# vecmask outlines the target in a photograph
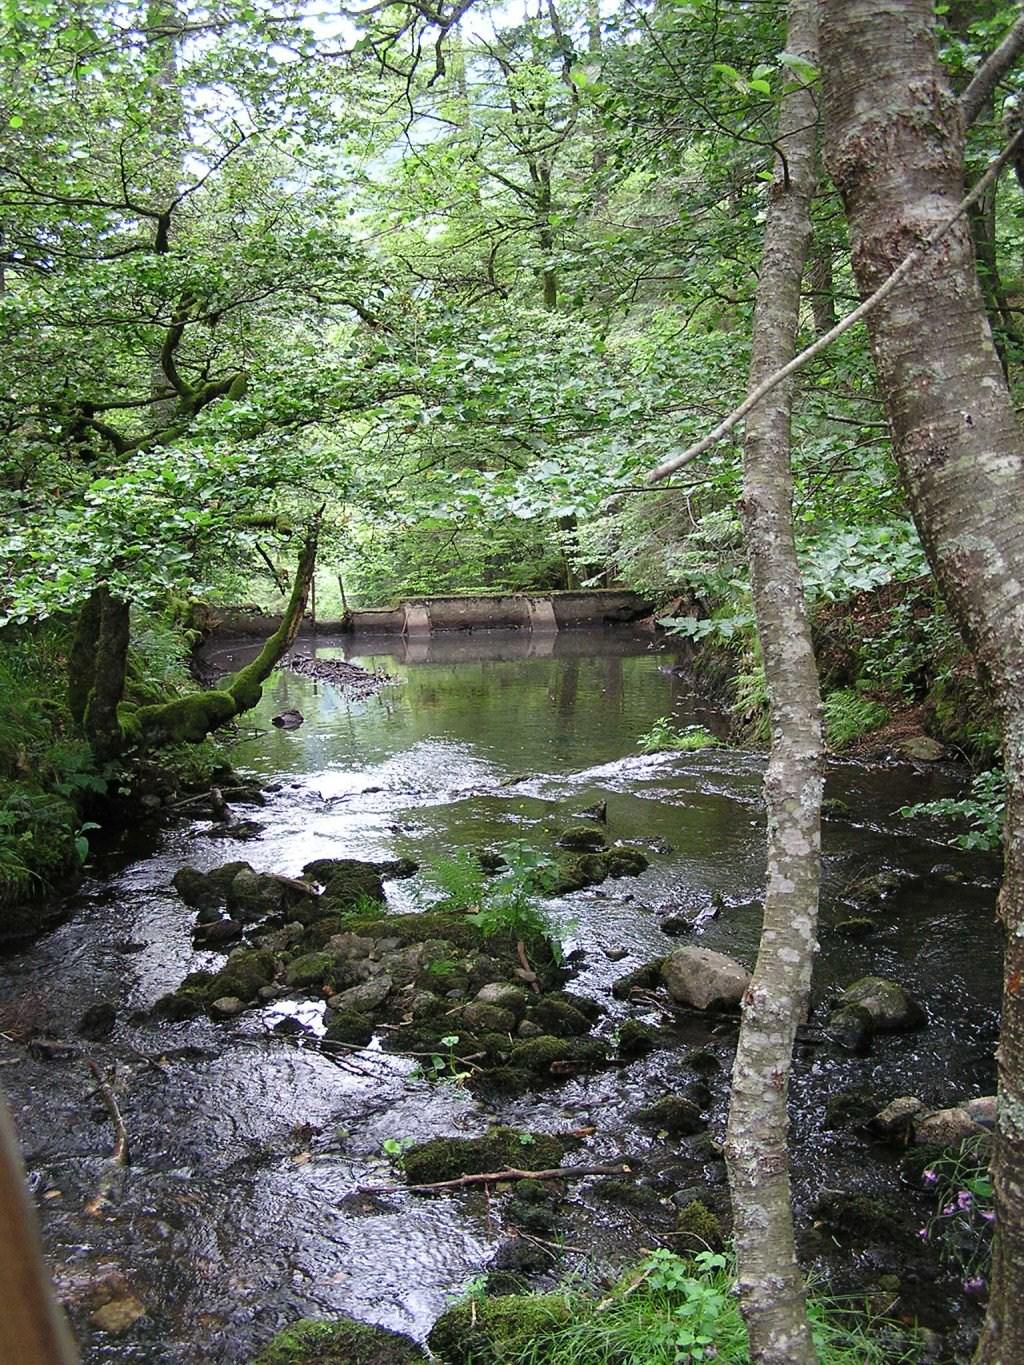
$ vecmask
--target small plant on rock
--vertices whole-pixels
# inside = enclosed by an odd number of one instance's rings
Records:
[[[653,724],[650,729],[638,738],[638,747],[644,754],[665,751],[697,751],[717,745],[718,741],[707,729],[698,725],[691,725],[681,729],[675,726],[669,717],[660,717]]]

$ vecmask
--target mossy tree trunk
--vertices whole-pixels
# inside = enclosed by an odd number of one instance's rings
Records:
[[[227,680],[221,688],[192,694],[161,704],[143,706],[136,709],[120,708],[121,727],[142,747],[151,748],[173,743],[198,742],[219,726],[257,705],[262,695],[262,686],[293,643],[299,631],[310,593],[316,563],[319,516],[305,540],[296,570],[291,595],[280,626],[266,642],[256,659]]]
[[[71,713],[86,735],[98,760],[105,761],[119,753],[124,743],[117,712],[124,693],[130,629],[130,604],[112,594],[104,584],[95,589],[80,610],[69,658],[68,693]]]
[[[735,1062],[725,1150],[735,1219],[735,1239],[741,1307],[748,1326],[751,1360],[776,1365],[813,1365],[817,1356],[806,1315],[804,1281],[796,1258],[788,1159],[788,1088],[795,1032],[806,1016],[816,942],[819,885],[822,754],[819,683],[793,530],[790,449],[792,384],[781,385],[749,415],[746,424],[742,509],[753,599],[770,700],[773,745],[765,780],[767,859],[763,922],[757,962],[746,994]],[[801,305],[801,282],[811,235],[810,207],[816,181],[817,108],[811,88],[795,78],[780,107],[775,174],[771,188],[754,318],[749,386],[751,391],[794,355]],[[817,64],[817,0],[790,0],[787,48],[813,67]]]

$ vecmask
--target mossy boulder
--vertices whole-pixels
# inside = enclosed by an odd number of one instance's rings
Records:
[[[373,1036],[374,1030],[373,1021],[364,1014],[351,1010],[347,1010],[336,1013],[327,1026],[324,1037],[329,1042],[335,1042],[360,1047],[368,1046]]]
[[[325,951],[304,954],[295,958],[288,964],[285,975],[285,980],[289,986],[300,987],[319,987],[336,982],[339,974],[337,960],[334,954]]]
[[[661,1031],[653,1026],[637,1020],[626,1020],[619,1029],[618,1040],[619,1056],[626,1060],[633,1060],[645,1056],[655,1049],[666,1045]]]
[[[498,1125],[479,1138],[436,1138],[410,1148],[404,1155],[404,1174],[411,1185],[428,1184],[510,1168],[532,1170],[551,1169],[560,1165],[566,1152],[578,1144],[578,1140],[569,1136],[524,1132]]]
[[[887,1244],[905,1239],[905,1229],[898,1215],[885,1203],[861,1194],[838,1191],[828,1191],[820,1196],[811,1209],[816,1224],[825,1229],[844,1246],[861,1246],[879,1242]]]
[[[664,958],[658,958],[633,970],[616,980],[612,986],[612,994],[617,1000],[628,1000],[634,990],[655,990],[661,985],[661,969]]]
[[[406,1365],[426,1359],[420,1347],[408,1338],[377,1326],[359,1323],[346,1317],[329,1321],[303,1320],[280,1332],[257,1357],[252,1365]]]
[[[900,984],[889,979],[875,976],[864,976],[845,990],[839,1002],[839,1009],[859,1008],[867,1012],[873,1032],[899,1032],[912,1030],[924,1025],[927,1017],[923,1008]]]
[[[603,856],[608,875],[613,878],[619,878],[639,875],[649,867],[649,862],[645,855],[637,849],[625,847],[614,847]]]
[[[707,1127],[699,1106],[691,1100],[678,1096],[666,1095],[651,1104],[635,1110],[633,1116],[640,1123],[679,1136],[689,1136],[699,1133]]]
[[[599,1181],[593,1188],[594,1195],[605,1201],[639,1212],[653,1213],[662,1211],[662,1201],[658,1193],[649,1186],[636,1181],[614,1178]]]
[[[195,908],[222,907],[226,905],[230,886],[236,875],[244,870],[253,871],[247,862],[235,861],[205,872],[188,865],[177,870],[172,879],[172,884],[185,903]]]
[[[530,1346],[542,1342],[545,1336],[565,1327],[574,1317],[573,1300],[562,1294],[553,1293],[541,1295],[520,1295],[475,1299],[454,1305],[439,1318],[428,1338],[429,1347],[445,1365],[502,1365]]]
[[[274,954],[265,949],[243,950],[233,953],[222,970],[216,973],[201,971],[188,974],[176,991],[160,997],[154,1005],[154,1013],[161,1017],[176,1021],[193,1017],[206,1009],[216,1000],[233,996],[244,1002],[252,1002],[256,997],[261,987],[268,985],[275,979],[277,964]]]
[[[605,1064],[608,1059],[608,1046],[599,1040],[588,1038],[558,1038],[547,1034],[516,1044],[510,1052],[510,1066],[515,1069],[526,1071],[534,1075],[551,1076],[553,1067],[565,1063],[565,1074],[570,1074],[575,1067],[591,1064]]]
[[[603,851],[607,845],[606,835],[602,829],[594,827],[583,827],[570,830],[562,834],[557,841],[559,847],[570,851],[584,853]]]
[[[608,870],[603,854],[591,853],[566,861],[561,864],[557,878],[552,888],[552,895],[564,895],[599,884],[608,878]]]
[[[536,1004],[527,1013],[527,1018],[541,1026],[545,1034],[557,1036],[581,1036],[589,1033],[590,1019],[566,999],[551,995],[538,999]]]
[[[323,883],[324,888],[321,899],[325,908],[335,911],[370,901],[382,903],[386,900],[381,875],[378,864],[354,859],[323,859],[307,864],[303,870],[305,875]]]
[[[693,1200],[678,1212],[676,1222],[676,1236],[678,1240],[674,1245],[679,1252],[699,1252],[703,1250],[720,1251],[724,1243],[723,1231],[720,1219],[702,1200]]]
[[[512,1195],[504,1210],[505,1221],[526,1233],[544,1237],[550,1236],[556,1229],[558,1222],[557,1207],[562,1197],[559,1189],[553,1188],[552,1183],[530,1180],[520,1180],[514,1185]]]
[[[505,1034],[511,1033],[516,1027],[517,1023],[516,1015],[510,1010],[478,1000],[473,1000],[462,1009],[462,1020],[466,1027],[474,1031],[491,1032]]]

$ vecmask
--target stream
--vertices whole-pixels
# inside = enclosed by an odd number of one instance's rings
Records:
[[[149,1009],[191,969],[221,965],[224,956],[192,947],[192,913],[170,886],[176,869],[246,859],[258,870],[295,875],[314,858],[415,859],[420,875],[386,884],[391,910],[419,910],[438,896],[425,870],[440,855],[517,841],[540,847],[584,809],[607,802],[607,836],[645,849],[649,870],[548,902],[575,970],[570,989],[601,1001],[605,1035],[644,1009],[612,999],[610,985],[625,972],[690,940],[754,965],[763,861],[762,754],[726,748],[642,756],[635,741],[661,716],[725,733],[725,720],[694,689],[669,647],[623,630],[541,636],[491,632],[405,639],[300,638],[296,652],[384,669],[393,680],[368,699],[281,670],[229,749],[232,765],[264,786],[267,805],[238,810],[265,828],[245,844],[210,837],[207,819],[131,831],[68,902],[69,918],[31,946],[0,959],[0,1079],[18,1126],[51,1264],[88,1364],[245,1365],[279,1328],[298,1317],[345,1313],[423,1339],[447,1301],[482,1272],[506,1237],[499,1213],[483,1195],[424,1196],[365,1188],[396,1183],[381,1145],[390,1139],[479,1134],[496,1120],[524,1130],[594,1129],[575,1158],[593,1163],[633,1155],[658,1193],[696,1185],[722,1190],[723,1167],[632,1121],[632,1111],[680,1084],[680,1057],[669,1049],[521,1097],[489,1102],[420,1075],[413,1060],[372,1047],[340,1061],[317,1048],[323,1004],[281,1000],[226,1023],[158,1021]],[[799,1048],[792,1093],[794,1192],[803,1228],[821,1194],[837,1190],[902,1201],[915,1226],[928,1216],[928,1198],[898,1185],[899,1156],[852,1126],[827,1126],[825,1099],[851,1087],[867,1087],[880,1101],[912,1093],[934,1107],[993,1092],[1001,951],[994,921],[997,863],[908,828],[897,807],[961,790],[964,774],[951,766],[830,759],[826,795],[846,802],[848,816],[825,823],[821,943],[811,1024],[822,1021],[842,987],[868,972],[900,981],[928,1011],[924,1030],[878,1037],[867,1057],[812,1040]],[[894,1271],[903,1277],[899,1311],[937,1329],[943,1344],[934,1359],[957,1360],[978,1320],[973,1305],[950,1296],[954,1279],[874,1247],[852,1250],[822,1236],[810,1244],[816,1266],[842,1286]],[[639,1214],[591,1196],[591,1181],[571,1186],[562,1224],[566,1250],[550,1252],[549,1283],[570,1271],[604,1274],[653,1244]],[[709,1079],[712,1134],[722,1138],[734,1024],[692,1021],[692,1042],[722,1063]],[[850,886],[885,867],[908,878],[875,912],[876,931],[860,942],[838,936],[833,927],[860,911]],[[111,1172],[112,1123],[82,1054],[109,1069],[130,1139],[130,1166]],[[38,1047],[37,1037],[75,1042],[79,1017],[99,1001],[116,1006],[114,1033],[93,1044]],[[96,1324],[97,1284],[141,1309],[130,1325]],[[231,671],[253,656],[253,642],[220,640],[206,653],[209,665]],[[664,916],[707,911],[692,939],[669,939],[658,926]],[[300,729],[274,729],[270,718],[293,707],[305,716]],[[288,1014],[308,1027],[292,1034],[274,1031]],[[108,1195],[97,1217],[85,1210],[99,1189]]]

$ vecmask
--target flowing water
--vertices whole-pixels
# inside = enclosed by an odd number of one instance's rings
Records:
[[[148,1009],[189,970],[223,961],[191,946],[192,914],[169,885],[176,869],[246,858],[258,869],[294,875],[313,857],[412,858],[424,865],[448,852],[518,840],[540,847],[584,809],[606,801],[608,837],[648,849],[649,871],[550,903],[579,971],[571,986],[606,1005],[605,1033],[637,1008],[615,1003],[608,990],[615,977],[676,945],[658,927],[663,914],[714,908],[694,940],[753,964],[763,859],[762,756],[732,749],[639,756],[635,740],[660,716],[721,731],[724,722],[647,636],[575,632],[549,637],[482,633],[423,641],[302,639],[298,651],[385,669],[394,680],[371,698],[354,701],[333,686],[278,672],[230,757],[269,789],[259,838],[238,845],[209,837],[206,820],[128,836],[123,852],[73,898],[70,919],[30,948],[0,960],[0,989],[9,1035],[70,1039],[83,1009],[101,1000],[117,1005],[117,1028],[91,1055],[116,1070],[114,1083],[132,1144],[128,1169],[110,1171],[111,1120],[80,1054],[0,1041],[0,1079],[15,1112],[51,1258],[88,1362],[243,1365],[278,1327],[297,1317],[346,1312],[423,1338],[447,1299],[484,1269],[503,1231],[484,1199],[365,1191],[394,1181],[380,1148],[390,1138],[480,1133],[497,1118],[521,1129],[596,1128],[579,1159],[639,1158],[665,1182],[721,1181],[721,1168],[678,1161],[671,1142],[631,1122],[631,1110],[681,1083],[679,1057],[670,1051],[494,1106],[416,1075],[413,1061],[371,1050],[335,1061],[317,1050],[318,1007],[309,1001],[250,1011],[231,1024],[155,1022]],[[963,776],[946,767],[831,761],[827,794],[846,801],[850,817],[826,824],[822,946],[814,982],[817,1021],[842,987],[867,972],[898,978],[928,1009],[924,1031],[881,1038],[866,1059],[811,1042],[800,1051],[793,1091],[795,1187],[800,1215],[827,1188],[890,1196],[896,1171],[860,1136],[824,1125],[825,1098],[850,1085],[867,1085],[883,1100],[911,1092],[936,1105],[991,1092],[1000,960],[993,917],[996,866],[908,831],[896,808],[954,790]],[[560,1271],[619,1263],[645,1241],[636,1217],[587,1197],[587,1185],[572,1187]],[[918,877],[884,904],[871,938],[852,944],[831,930],[852,913],[847,893],[857,878],[887,866]],[[105,1278],[147,1310],[123,1335],[98,1331],[89,1318],[96,1282]],[[694,1024],[693,1042],[718,1050],[725,1069],[713,1082],[713,1132],[722,1135],[732,1025]],[[416,909],[437,894],[425,876],[387,884],[392,909]],[[252,645],[222,641],[208,662],[232,670],[251,657]],[[271,1031],[289,1010],[311,1026],[298,1038]],[[306,717],[299,730],[273,729],[270,717],[294,707]],[[97,1217],[84,1211],[100,1188],[108,1199]]]

